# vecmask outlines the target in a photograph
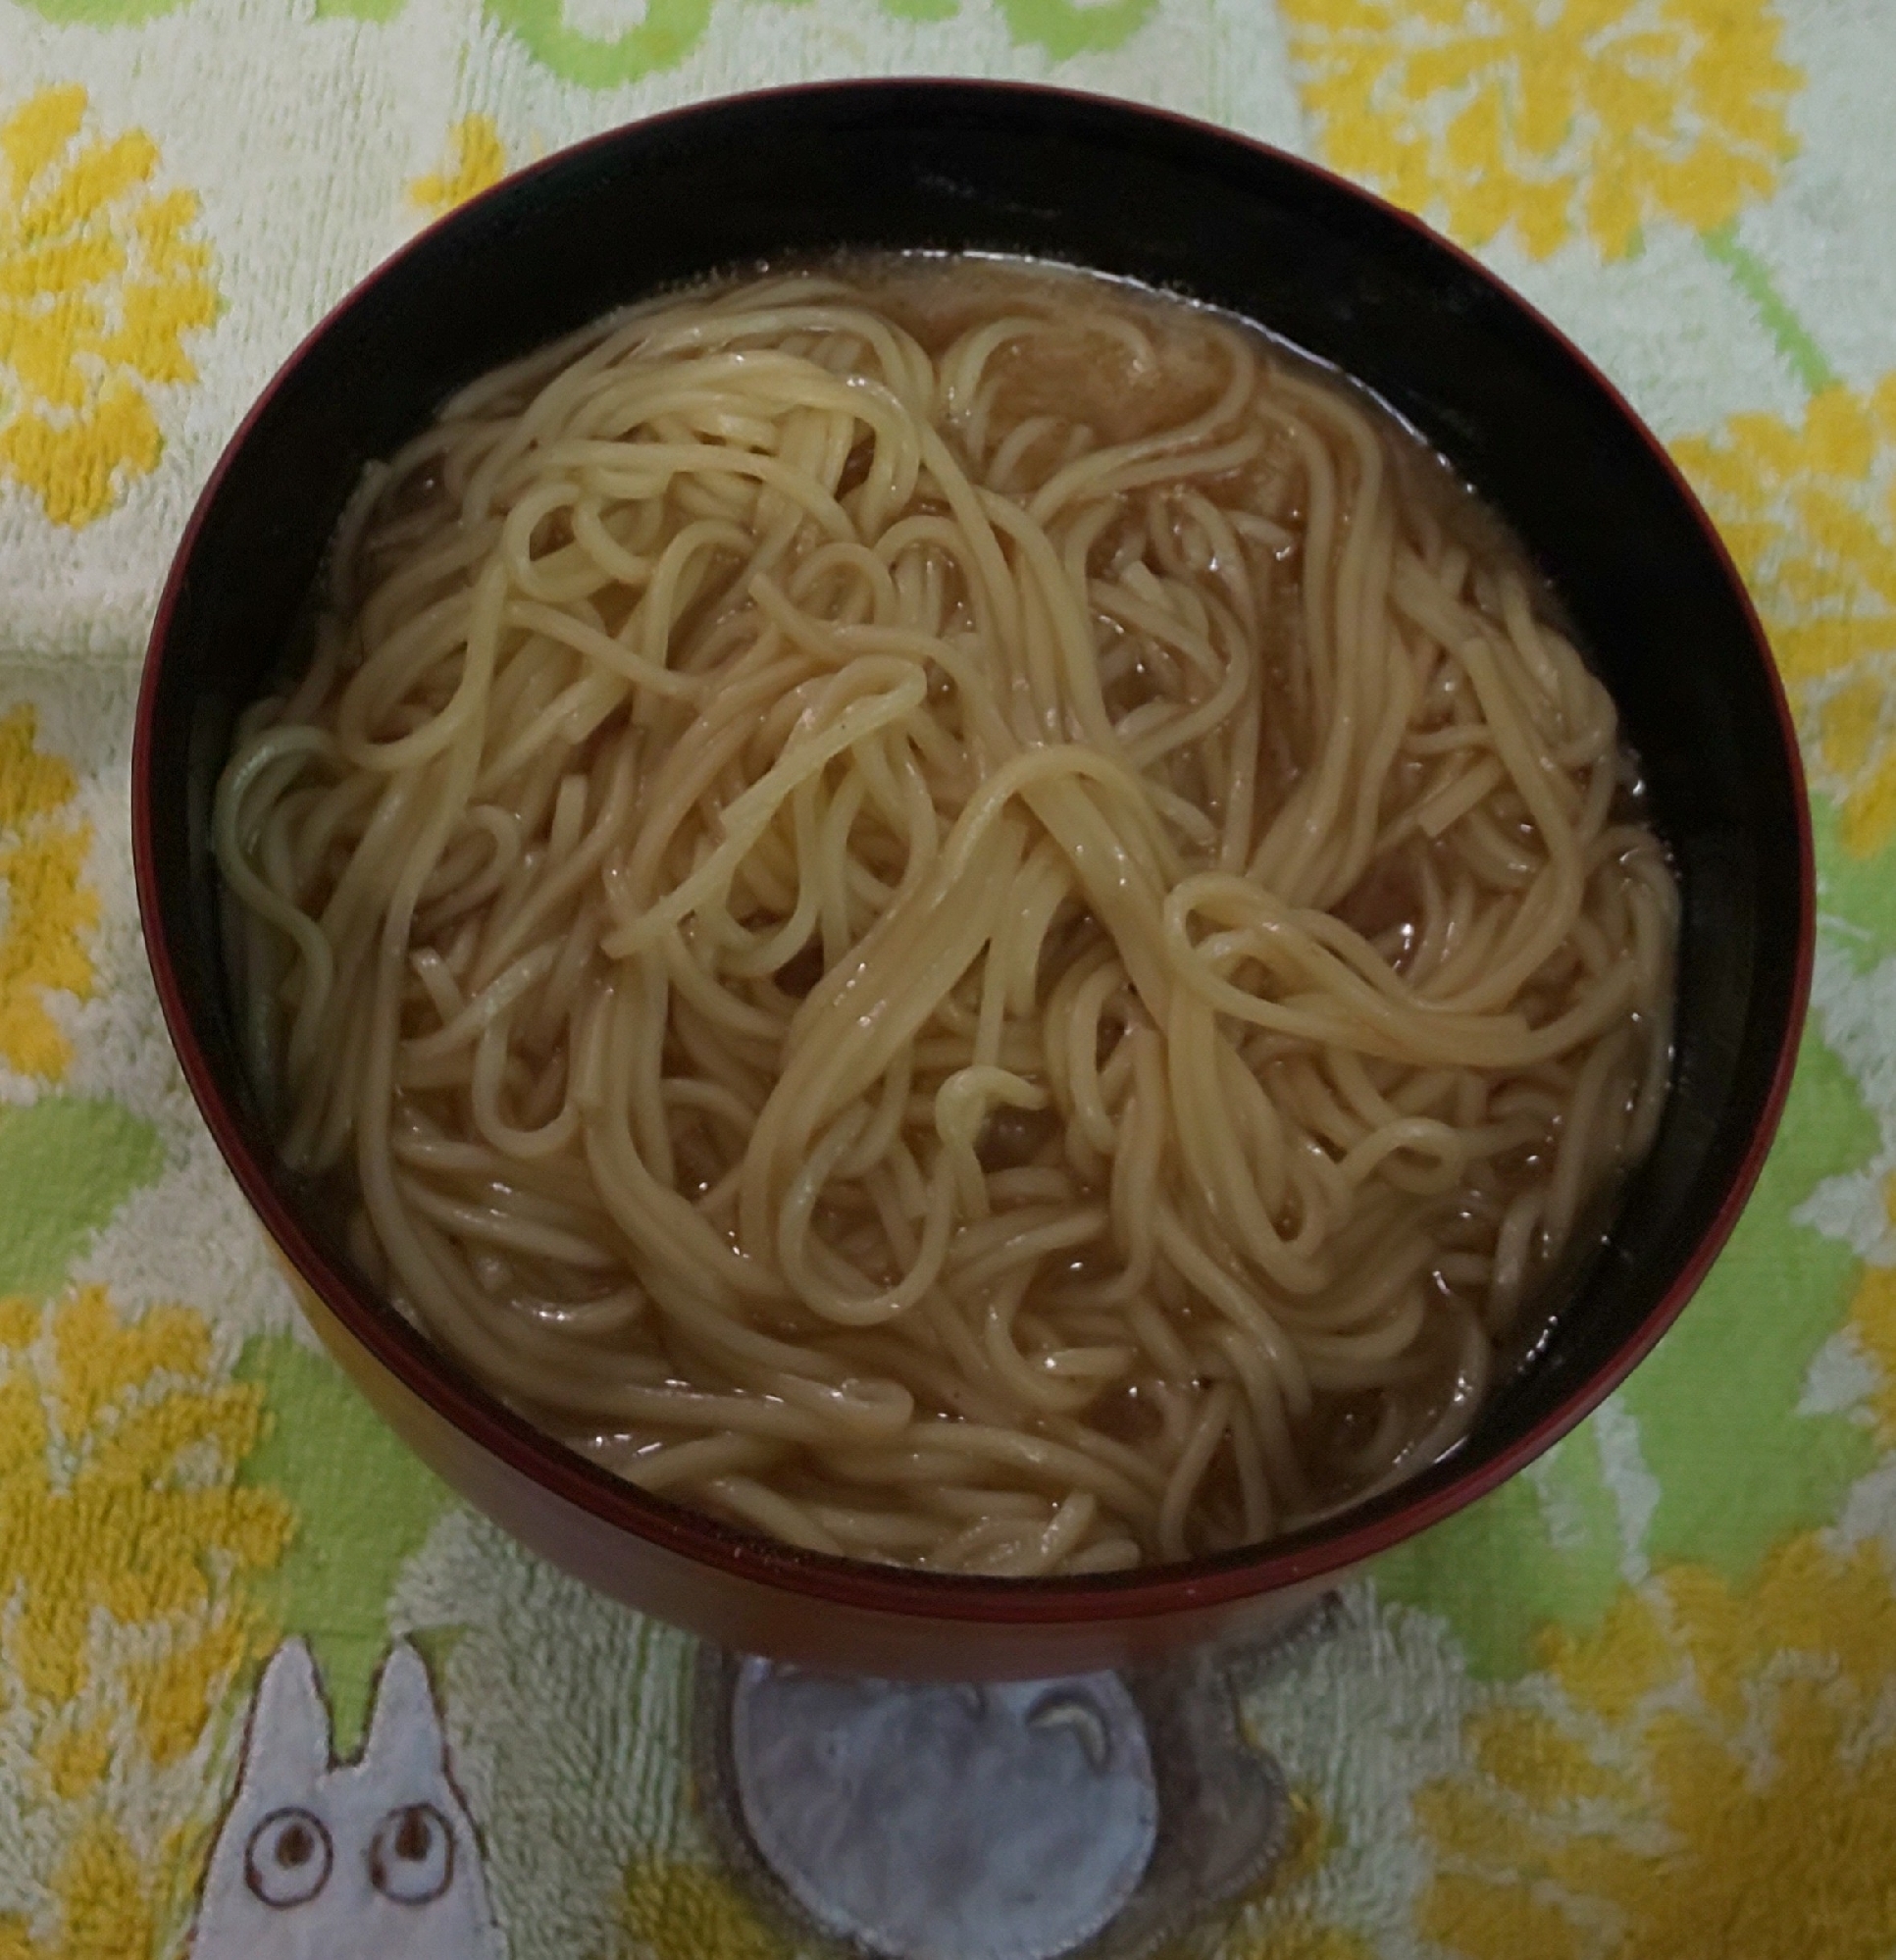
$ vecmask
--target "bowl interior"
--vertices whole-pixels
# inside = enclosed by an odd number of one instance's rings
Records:
[[[1280,1584],[1379,1549],[1479,1493],[1578,1418],[1659,1336],[1730,1224],[1769,1134],[1801,1013],[1810,944],[1809,834],[1794,746],[1761,635],[1708,525],[1652,439],[1571,347],[1470,262],[1397,214],[1303,164],[1199,127],[1087,98],[988,84],[848,84],[741,99],[637,125],[559,156],[445,221],[379,272],[308,340],[246,423],[200,507],[159,615],[141,709],[134,818],[148,934],[175,1038],[221,1140],[252,1197],[298,1219],[304,1275],[355,1326],[379,1323],[379,1347],[460,1408],[492,1404],[350,1283],[345,1261],[278,1171],[242,1081],[219,949],[207,813],[235,710],[258,692],[305,598],[337,517],[365,463],[394,449],[457,386],[616,306],[720,268],[854,246],[975,249],[1041,256],[1142,280],[1243,314],[1368,384],[1504,512],[1536,557],[1616,699],[1683,882],[1675,1081],[1655,1149],[1627,1185],[1606,1241],[1567,1277],[1575,1304],[1493,1399],[1463,1448],[1409,1486],[1283,1542],[1221,1561],[1248,1590]],[[515,1441],[639,1529],[673,1507],[639,1498],[524,1429]],[[827,1563],[750,1546],[753,1569],[781,1576]],[[675,1515],[670,1525],[713,1556],[730,1533]],[[900,1574],[891,1598],[957,1583]]]

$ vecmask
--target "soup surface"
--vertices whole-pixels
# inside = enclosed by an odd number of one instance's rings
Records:
[[[231,969],[251,1070],[288,1164],[326,1191],[370,1280],[513,1406],[634,1483],[816,1551],[997,1575],[1099,1572],[1258,1542],[1428,1465],[1466,1432],[1518,1319],[1654,1132],[1667,1082],[1676,897],[1614,712],[1502,524],[1365,393],[1238,322],[1092,276],[1002,261],[904,256],[748,279],[645,304],[479,382],[366,484],[347,513],[287,683],[245,715],[215,806]]]

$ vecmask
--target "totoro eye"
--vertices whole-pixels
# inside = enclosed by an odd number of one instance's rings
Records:
[[[443,1815],[430,1804],[416,1804],[388,1813],[378,1826],[370,1848],[370,1876],[375,1888],[398,1903],[420,1905],[440,1896],[451,1881],[454,1859],[454,1834]]]
[[[322,1889],[333,1866],[333,1846],[327,1828],[315,1815],[303,1809],[287,1808],[272,1812],[252,1831],[245,1850],[245,1880],[251,1891],[270,1906],[282,1909],[306,1903]]]

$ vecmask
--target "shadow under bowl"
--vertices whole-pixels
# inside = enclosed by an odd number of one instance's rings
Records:
[[[716,102],[624,128],[544,162],[443,220],[375,273],[296,351],[240,427],[208,485],[175,560],[150,642],[136,725],[132,814],[138,899],[158,994],[187,1080],[224,1156],[282,1254],[320,1334],[377,1410],[436,1472],[529,1546],[611,1595],[729,1646],[837,1671],[963,1678],[1047,1676],[1144,1660],[1217,1636],[1266,1631],[1342,1572],[1447,1517],[1525,1465],[1590,1411],[1655,1343],[1708,1268],[1754,1182],[1787,1087],[1808,990],[1814,890],[1809,824],[1793,730],[1763,635],[1717,536],[1657,441],[1571,343],[1474,263],[1409,219],[1309,165],[1208,128],[1100,99],[985,82],[821,85]],[[1604,1242],[1567,1277],[1565,1307],[1452,1455],[1406,1485],[1289,1537],[1190,1565],[1073,1580],[985,1581],[806,1555],[635,1490],[514,1416],[374,1294],[275,1155],[240,1065],[220,944],[208,815],[236,712],[259,693],[290,635],[345,501],[369,461],[389,454],[469,380],[630,301],[715,271],[851,248],[974,250],[1040,257],[1132,278],[1246,316],[1368,385],[1506,515],[1544,572],[1617,702],[1682,884],[1674,1080],[1655,1148],[1625,1185]]]

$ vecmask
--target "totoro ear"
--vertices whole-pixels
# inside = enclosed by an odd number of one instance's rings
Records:
[[[313,1658],[302,1638],[292,1638],[280,1645],[265,1668],[254,1698],[238,1783],[240,1790],[260,1782],[287,1782],[303,1788],[331,1768],[331,1728]]]
[[[446,1743],[425,1664],[413,1646],[403,1640],[392,1648],[382,1670],[367,1737],[360,1760],[364,1767],[438,1775],[445,1770]]]

